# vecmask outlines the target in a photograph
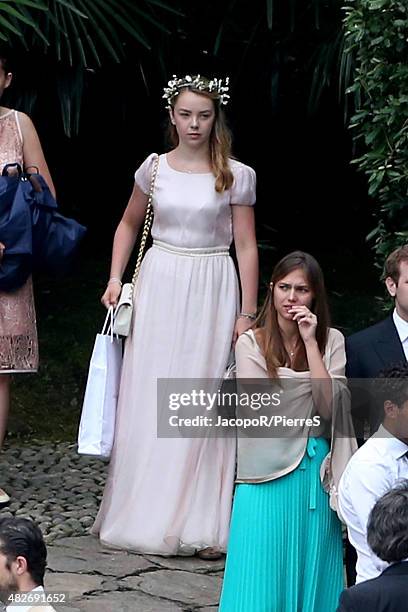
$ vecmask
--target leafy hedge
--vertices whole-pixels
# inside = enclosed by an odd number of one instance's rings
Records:
[[[345,19],[346,51],[353,56],[354,70],[353,84],[347,91],[354,95],[354,113],[350,123],[356,146],[357,157],[352,161],[368,176],[369,195],[373,198],[376,226],[366,239],[373,241],[378,264],[382,264],[385,257],[395,248],[408,241],[408,23],[408,0],[349,0],[345,9],[346,15]]]

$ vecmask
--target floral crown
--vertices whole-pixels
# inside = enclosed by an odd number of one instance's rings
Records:
[[[211,93],[216,93],[221,105],[226,105],[230,98],[228,93],[229,89],[229,80],[228,76],[225,80],[216,78],[209,80],[198,75],[194,76],[187,75],[183,78],[179,78],[174,74],[172,79],[168,81],[167,87],[164,87],[164,91],[163,98],[167,100],[166,108],[171,109],[171,100],[178,95],[182,89],[188,87]]]

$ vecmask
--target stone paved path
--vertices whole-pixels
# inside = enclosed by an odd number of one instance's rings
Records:
[[[106,465],[102,461],[78,456],[75,445],[64,444],[33,444],[22,446],[15,443],[5,446],[0,458],[1,485],[12,495],[12,503],[0,512],[2,516],[10,514],[32,518],[39,524],[44,534],[48,549],[48,570],[46,576],[46,588],[51,592],[66,592],[68,604],[54,606],[58,612],[208,612],[217,611],[224,561],[206,562],[196,558],[168,558],[127,553],[102,547],[97,539],[88,534],[99,504],[106,475]]]

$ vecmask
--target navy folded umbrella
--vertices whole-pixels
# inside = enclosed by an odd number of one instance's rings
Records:
[[[58,206],[42,175],[23,173],[19,164],[10,164],[4,168],[0,181],[0,240],[6,247],[0,266],[0,290],[9,291],[22,286],[32,272],[38,270],[61,275],[67,271],[77,248],[87,229],[74,220],[64,217],[57,212]],[[7,174],[10,166],[16,166],[18,173],[16,177]]]

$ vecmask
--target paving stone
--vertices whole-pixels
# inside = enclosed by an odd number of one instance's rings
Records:
[[[86,599],[74,604],[79,605],[80,612],[184,612],[185,608],[173,602],[169,602],[164,599],[158,599],[139,592],[126,591],[124,592],[118,592],[107,595],[101,595]]]
[[[196,557],[163,557],[151,555],[142,555],[105,546],[88,533],[99,507],[108,468],[107,463],[88,457],[79,457],[74,444],[56,443],[45,444],[33,440],[32,444],[20,446],[18,442],[6,444],[0,455],[0,470],[4,477],[1,485],[13,496],[9,506],[0,510],[0,516],[25,516],[34,518],[40,525],[47,543],[49,568],[46,574],[46,588],[51,592],[66,592],[69,597],[68,603],[54,606],[58,612],[216,612],[225,559],[212,562],[201,560]]]
[[[211,576],[176,570],[158,570],[158,571],[125,578],[122,582],[131,588],[138,589],[149,594],[162,597],[166,599],[196,606],[208,606],[217,605],[219,598],[221,586],[221,579],[216,576]]]
[[[191,571],[201,573],[214,573],[218,571],[222,571],[224,569],[225,561],[225,557],[216,561],[205,561],[196,556],[186,557],[164,557],[149,555],[144,555],[146,558],[151,560],[164,568],[182,570]]]
[[[154,567],[152,562],[140,556],[123,553],[115,553],[111,551],[99,551],[83,549],[73,549],[59,545],[60,546],[48,546],[47,564],[50,570],[54,572],[71,572],[77,574],[97,573],[102,575],[119,577],[133,575],[147,569]]]
[[[81,574],[65,573],[64,572],[56,573],[47,572],[45,578],[45,589],[51,592],[58,593],[66,593],[68,602],[73,599],[82,596],[86,593],[90,593],[101,589],[105,578],[102,576]]]
[[[93,551],[100,551],[105,549],[97,537],[90,535],[83,535],[72,537],[62,538],[55,542],[55,545],[62,546],[75,549]]]

